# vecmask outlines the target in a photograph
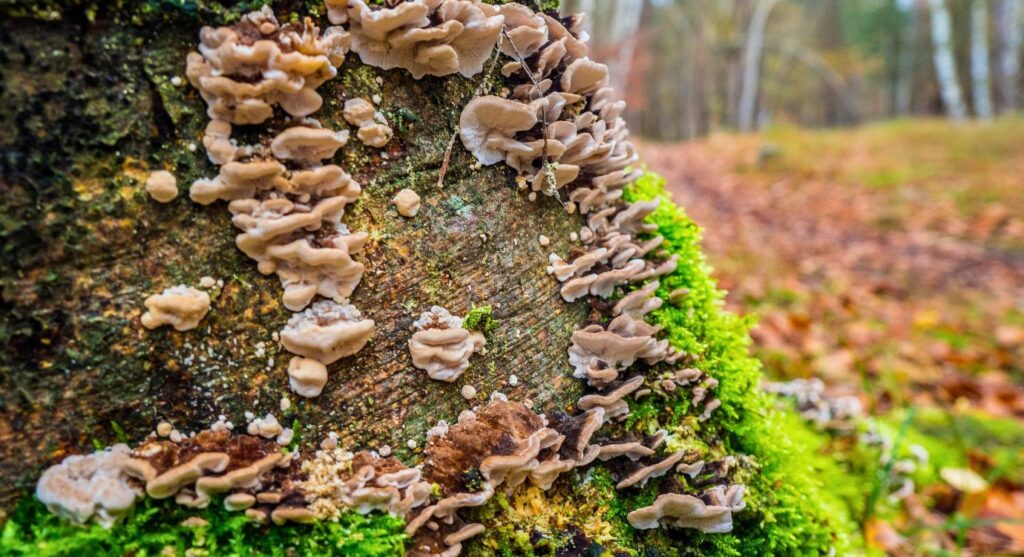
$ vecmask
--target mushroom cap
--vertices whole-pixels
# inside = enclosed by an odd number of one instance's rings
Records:
[[[317,360],[306,358],[294,357],[290,360],[288,369],[289,383],[292,390],[301,396],[308,398],[319,396],[328,379],[327,367]]]
[[[164,290],[161,294],[155,294],[148,297],[145,301],[145,305],[148,311],[143,314],[141,321],[145,328],[152,329],[165,325],[170,325],[179,331],[186,331],[196,328],[209,309],[211,301],[209,295],[204,291],[182,285],[178,285]]]
[[[416,216],[420,208],[421,200],[420,196],[414,191],[408,188],[404,188],[394,196],[393,201],[399,214],[402,216],[410,218]]]
[[[347,130],[339,131],[303,126],[297,126],[286,129],[276,136],[271,143],[271,150],[275,157],[303,162],[313,162],[332,157],[336,151],[347,143],[349,135]]]
[[[351,305],[341,305],[329,300],[322,300],[301,313],[294,315],[280,334],[281,342],[290,352],[319,361],[327,366],[341,358],[358,352],[368,342],[374,331],[374,321],[367,319],[362,319],[358,311]]]
[[[344,104],[343,115],[344,119],[350,124],[361,127],[365,125],[372,124],[376,113],[376,110],[370,102],[362,98],[356,98],[348,99]]]
[[[168,203],[177,197],[178,193],[177,182],[175,176],[171,173],[165,170],[157,170],[149,174],[146,184],[146,190],[152,198],[161,203]]]
[[[75,455],[67,457],[59,464],[50,467],[42,475],[36,485],[36,497],[52,512],[79,524],[94,520],[101,525],[108,528],[132,508],[140,493],[129,481],[123,470],[125,464],[131,460],[129,448],[122,443],[108,449],[87,455]]]
[[[480,96],[467,103],[460,116],[459,133],[463,144],[482,164],[489,165],[504,160],[506,152],[487,146],[488,140],[494,137],[510,137],[517,132],[529,130],[537,124],[536,112],[527,104],[495,96]]]
[[[638,509],[629,513],[626,518],[635,529],[655,529],[661,524],[677,528],[694,528],[706,533],[726,533],[731,531],[733,526],[731,510],[726,506],[708,505],[700,499],[690,495],[671,493],[659,495],[651,506]]]

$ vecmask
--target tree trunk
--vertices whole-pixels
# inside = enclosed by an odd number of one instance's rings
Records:
[[[1000,101],[1000,112],[1013,112],[1019,107],[1020,69],[1020,63],[1022,35],[1021,8],[1022,0],[999,0],[996,5],[997,45],[998,52],[997,59],[997,79]]]
[[[411,365],[407,344],[413,320],[435,303],[461,315],[474,306],[491,305],[501,327],[462,378],[485,394],[497,391],[557,408],[578,397],[581,385],[566,374],[569,336],[587,317],[584,304],[565,304],[545,269],[547,252],[568,252],[569,234],[580,226],[552,197],[529,202],[500,165],[473,170],[473,156],[456,147],[441,189],[436,186],[442,159],[461,111],[483,76],[412,79],[407,73],[362,66],[352,54],[336,78],[318,88],[326,103],[315,116],[334,129],[347,128],[340,114],[344,98],[378,95],[397,136],[384,155],[352,139],[335,159],[363,185],[363,193],[344,219],[351,229],[367,231],[371,238],[363,257],[367,269],[352,301],[378,324],[373,339],[360,353],[330,365],[330,381],[314,404],[289,391],[286,369],[289,356],[273,338],[292,314],[282,306],[279,279],[264,275],[234,246],[235,231],[223,203],[205,207],[190,202],[186,190],[194,179],[218,174],[201,145],[207,106],[184,78],[185,55],[196,46],[199,26],[223,22],[211,3],[194,10],[162,6],[156,14],[129,17],[129,12],[105,3],[95,11],[77,9],[3,18],[0,64],[5,102],[0,112],[2,279],[0,430],[2,435],[0,507],[7,508],[20,491],[31,486],[41,469],[67,453],[114,442],[119,435],[139,441],[165,419],[184,431],[199,431],[224,414],[279,412],[279,399],[289,395],[304,437],[314,441],[336,426],[344,443],[401,447],[440,419],[454,420],[466,406],[457,385],[435,382]],[[196,285],[204,275],[224,280],[207,318],[193,331],[145,330],[139,320],[145,296],[179,283]],[[182,192],[171,204],[155,203],[142,189],[148,170],[170,169]],[[400,188],[417,190],[425,202],[416,219],[399,218],[390,200]],[[538,235],[550,237],[552,246],[537,246]],[[519,377],[518,387],[506,383],[512,372]]]
[[[952,28],[950,14],[944,0],[929,0],[931,15],[931,24],[934,65],[942,99],[947,113],[953,120],[960,121],[966,119],[966,109],[958,79],[956,63],[952,50]]]
[[[912,98],[914,75],[914,61],[918,35],[917,31],[920,17],[915,0],[897,0],[896,5],[906,23],[900,34],[899,51],[896,83],[893,106],[895,116],[909,116],[912,106]]]
[[[988,45],[988,15],[987,0],[973,0],[971,8],[971,66],[972,94],[975,115],[981,119],[990,119],[993,113],[990,83],[990,69]]]
[[[759,88],[759,78],[764,39],[765,27],[771,11],[777,0],[758,0],[752,17],[747,35],[743,66],[742,89],[739,102],[739,130],[744,131],[750,131],[754,129],[757,104],[757,96]]]

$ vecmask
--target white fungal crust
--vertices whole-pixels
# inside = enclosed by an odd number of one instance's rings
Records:
[[[390,140],[393,134],[383,113],[377,111],[370,102],[362,98],[356,98],[345,101],[343,116],[348,123],[358,127],[357,136],[364,144],[379,148],[384,147]]]
[[[431,379],[448,382],[455,381],[469,367],[469,359],[472,354],[481,350],[486,343],[484,336],[480,332],[467,330],[462,327],[462,318],[451,315],[447,309],[434,305],[429,311],[422,313],[414,325],[417,330],[411,337],[409,344],[413,365],[419,369],[425,370]]]
[[[65,458],[62,462],[47,469],[40,478],[36,487],[36,497],[52,512],[79,524],[85,524],[91,520],[108,529],[132,508],[142,491],[130,482],[129,477],[124,471],[125,466],[131,458],[129,446],[118,444],[110,448],[87,455],[76,455]]]
[[[393,458],[378,458],[365,451],[354,454],[342,449],[318,450],[314,457],[302,463],[301,469],[307,478],[298,484],[309,502],[308,508],[320,519],[335,519],[347,510],[354,510],[363,515],[375,510],[403,516],[422,506],[429,500],[432,489],[430,483],[422,479],[420,468],[407,468]]]
[[[342,305],[329,300],[322,300],[315,303],[308,309],[293,316],[280,334],[281,341],[285,348],[295,354],[316,360],[328,366],[339,359],[357,352],[368,342],[374,331],[374,321],[362,318],[360,313],[353,305]]]
[[[262,123],[272,116],[274,106],[279,106],[292,116],[306,116],[320,109],[322,99],[315,89],[335,75],[348,50],[350,39],[349,34],[339,27],[329,27],[323,35],[308,17],[300,24],[281,26],[268,5],[259,10],[249,13],[232,27],[204,27],[200,33],[199,52],[189,53],[186,72],[190,82],[199,90],[207,104],[210,118],[240,125]]]
[[[177,197],[178,193],[177,182],[175,176],[169,172],[164,170],[157,170],[149,174],[146,184],[146,191],[153,199],[161,203],[168,203]]]
[[[147,310],[142,316],[141,321],[146,328],[153,329],[165,325],[170,325],[180,332],[194,329],[209,311],[211,301],[209,295],[201,290],[183,285],[178,285],[173,287],[165,289],[162,293],[149,296],[144,302]]]
[[[292,390],[301,396],[308,398],[313,398],[320,395],[328,379],[327,367],[315,359],[296,357],[290,359],[288,371],[289,383]]]
[[[414,191],[405,187],[394,196],[393,201],[399,214],[404,217],[411,218],[416,216],[420,208],[421,202],[420,196]]]
[[[363,0],[349,0],[345,14],[341,13],[340,2],[328,2],[331,21],[346,21],[352,37],[352,51],[359,55],[363,63],[384,69],[402,68],[408,70],[417,80],[426,75],[442,76],[458,73],[470,78],[480,72],[498,40],[504,19],[498,8],[476,0],[412,0],[389,7],[370,6]]]

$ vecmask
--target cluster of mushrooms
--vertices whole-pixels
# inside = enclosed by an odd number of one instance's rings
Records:
[[[641,239],[656,228],[643,222],[659,202],[624,203],[623,188],[638,177],[637,158],[621,115],[625,103],[613,100],[605,66],[589,59],[581,16],[562,19],[513,3],[496,6],[473,0],[407,0],[371,7],[363,0],[326,0],[331,26],[322,33],[308,17],[300,24],[280,25],[269,6],[247,15],[231,27],[203,28],[199,51],[189,54],[187,76],[207,102],[211,119],[203,141],[210,159],[221,167],[217,177],[195,181],[189,195],[199,204],[227,201],[239,234],[237,244],[265,274],[276,273],[285,289],[284,305],[296,313],[279,335],[284,347],[298,356],[289,363],[290,386],[302,396],[317,396],[327,380],[326,365],[359,351],[373,334],[374,323],[347,302],[363,274],[363,265],[354,259],[368,238],[340,223],[346,207],[362,192],[360,186],[337,165],[324,163],[348,142],[348,132],[327,129],[311,117],[323,103],[315,88],[334,76],[350,49],[366,64],[384,69],[401,68],[415,76],[478,75],[492,56],[506,56],[500,72],[516,85],[502,95],[478,95],[462,109],[458,132],[464,146],[484,165],[502,162],[515,169],[528,196],[553,195],[586,219],[571,254],[550,254],[548,271],[559,283],[564,301],[595,297],[593,322],[573,334],[567,357],[575,375],[594,389],[577,402],[578,414],[538,414],[523,404],[498,398],[461,414],[455,424],[440,423],[429,432],[421,466],[409,467],[384,453],[345,451],[330,437],[315,451],[283,451],[278,441],[257,434],[233,434],[223,427],[169,440],[156,433],[135,449],[121,445],[89,455],[70,457],[43,473],[36,495],[52,510],[78,522],[114,523],[143,494],[202,509],[220,494],[226,507],[265,522],[332,520],[344,512],[385,511],[405,518],[413,555],[459,555],[464,541],[486,530],[484,525],[464,522],[458,510],[485,504],[499,490],[512,490],[527,481],[546,491],[561,474],[597,461],[614,461],[618,489],[634,489],[671,472],[695,477],[714,468],[718,482],[701,494],[661,493],[651,505],[629,512],[628,521],[639,530],[664,526],[726,532],[732,529],[732,513],[743,509],[743,485],[728,485],[724,478],[735,459],[706,463],[684,449],[658,457],[668,433],[602,439],[601,426],[628,416],[628,400],[688,387],[705,420],[720,403],[712,394],[718,381],[691,367],[655,374],[638,369],[637,362],[669,368],[688,357],[657,337],[660,328],[645,322],[646,315],[662,306],[657,278],[675,270],[677,259],[658,250],[663,238]],[[438,381],[455,381],[486,341],[443,308],[434,306],[417,320],[410,344],[414,365]],[[364,143],[380,148],[392,137],[386,120],[365,100],[345,104],[345,116]],[[232,136],[233,126],[261,125],[266,133],[259,144],[240,146]],[[283,123],[272,117],[276,106],[288,115]]]
[[[260,273],[277,275],[284,287],[284,307],[297,312],[280,333],[282,345],[297,356],[289,365],[291,387],[302,396],[317,396],[327,380],[326,365],[360,351],[373,334],[374,324],[347,301],[362,278],[364,265],[355,259],[368,239],[365,232],[351,232],[341,221],[346,208],[361,194],[361,187],[338,165],[325,163],[349,140],[349,130],[328,130],[311,117],[323,104],[316,88],[335,75],[349,48],[351,37],[342,27],[329,27],[322,33],[308,17],[300,24],[281,25],[267,5],[230,27],[202,28],[198,50],[187,57],[187,76],[207,103],[210,120],[203,139],[210,160],[221,167],[215,179],[199,179],[189,188],[192,200],[203,205],[228,200],[233,224],[242,231],[235,240],[239,248],[258,263]],[[381,146],[392,136],[387,123],[376,123],[375,112],[366,100],[346,103],[345,118],[360,124],[359,137]],[[263,125],[267,132],[261,144],[241,146],[231,138],[233,126]],[[274,107],[279,107],[290,117],[284,122],[273,121]],[[317,295],[323,298],[309,306]]]

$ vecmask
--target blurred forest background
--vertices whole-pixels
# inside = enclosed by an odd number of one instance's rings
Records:
[[[646,165],[666,177],[675,198],[705,230],[704,247],[732,310],[753,316],[753,349],[766,366],[767,390],[784,394],[779,403],[793,405],[822,433],[815,447],[844,465],[845,475],[821,480],[845,497],[861,526],[865,553],[897,555],[1024,555],[1024,127],[1021,65],[1024,0],[573,0],[564,2],[565,13],[587,12],[594,56],[610,66],[613,83],[629,103],[627,117]]]
[[[1020,63],[1023,13],[1022,0],[569,0],[563,3],[565,13],[590,13],[589,27],[595,54],[612,67],[615,89],[627,92],[631,130],[643,136],[661,140],[688,139],[724,129],[753,130],[771,123],[791,123],[806,126],[848,125],[885,118],[947,114],[954,119],[987,118],[1022,108]]]

